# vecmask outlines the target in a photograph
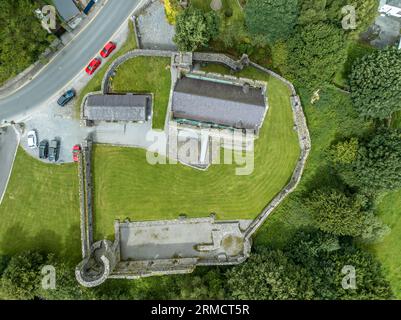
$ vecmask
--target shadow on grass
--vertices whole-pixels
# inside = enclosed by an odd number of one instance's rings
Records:
[[[79,224],[70,227],[69,237],[63,240],[60,235],[51,230],[43,229],[34,235],[28,235],[27,231],[20,224],[16,224],[7,229],[5,233],[1,235],[0,246],[4,255],[11,256],[26,251],[32,250],[47,254],[49,253],[53,253],[57,256],[64,256],[67,260],[75,263],[79,261],[81,252],[80,249],[80,239]]]

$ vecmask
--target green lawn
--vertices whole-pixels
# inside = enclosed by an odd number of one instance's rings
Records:
[[[126,62],[117,69],[117,73],[112,82],[112,87],[114,92],[124,93],[128,92],[139,93],[153,93],[154,97],[153,118],[153,128],[158,129],[163,129],[165,123],[167,107],[169,99],[169,95],[171,87],[170,58],[150,57],[137,57]]]
[[[71,257],[71,261],[78,261],[80,256],[80,239],[78,187],[77,169],[75,165],[69,165],[57,166],[44,164],[30,157],[21,147],[18,152],[13,171],[7,191],[0,209],[0,254],[13,254],[24,250],[35,249],[54,252]]]
[[[382,263],[385,271],[385,273],[392,286],[397,299],[401,299],[401,253],[400,255],[401,247],[401,190],[389,193],[380,200],[377,210],[378,214],[385,223],[391,227],[391,233],[385,237],[384,241],[369,248],[375,253]]]
[[[270,109],[259,139],[256,143],[255,170],[251,176],[235,176],[236,165],[217,165],[210,168],[206,173],[180,165],[149,165],[146,160],[146,154],[143,150],[102,146],[96,146],[94,152],[95,208],[95,219],[96,239],[114,236],[113,223],[115,219],[124,219],[128,217],[135,220],[173,219],[184,213],[192,217],[207,217],[214,211],[219,219],[254,219],[272,199],[288,182],[292,174],[300,152],[296,133],[293,129],[293,116],[291,108],[288,88],[281,82],[273,78],[269,79],[254,69],[247,69],[239,75],[267,80],[269,84],[269,97]]]

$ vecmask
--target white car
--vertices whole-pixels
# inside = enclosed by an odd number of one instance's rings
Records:
[[[34,149],[38,147],[38,139],[36,131],[32,130],[33,131],[28,132],[27,139],[28,143],[28,147],[32,149]]]

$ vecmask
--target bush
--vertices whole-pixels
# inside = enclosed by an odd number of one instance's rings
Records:
[[[227,18],[229,18],[233,16],[233,9],[229,7],[229,8],[226,9],[224,13]]]

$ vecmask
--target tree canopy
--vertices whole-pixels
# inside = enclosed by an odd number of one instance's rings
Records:
[[[253,254],[247,262],[230,270],[227,274],[228,287],[231,293],[232,298],[244,300],[268,300],[309,299],[312,297],[312,293],[308,289],[311,285],[311,279],[309,274],[304,270],[296,265],[287,257],[285,253],[279,250],[271,250],[264,248]]]
[[[333,189],[328,190],[322,190],[314,191],[310,197],[307,203],[317,227],[322,230],[340,236],[360,236],[364,226],[365,220],[365,215],[362,209],[362,202],[356,197],[349,197],[340,191]]]
[[[298,0],[248,0],[245,7],[245,19],[248,30],[251,34],[264,36],[269,43],[273,43],[280,39],[286,39],[293,33],[298,17]]]
[[[388,48],[383,50],[377,51],[363,57],[354,64],[350,77],[351,98],[355,107],[362,116],[373,118],[383,119],[390,118],[394,112],[401,110],[401,51],[394,48]]]
[[[37,8],[33,0],[2,0],[0,3],[0,84],[9,78],[16,75],[23,70],[36,61],[39,56],[48,46],[53,37],[46,32],[42,27],[40,22],[35,15],[33,11]]]
[[[205,13],[201,10],[192,7],[186,10],[185,10],[176,17],[176,32],[174,40],[180,51],[194,51],[201,47],[206,47],[211,40],[218,36],[219,32],[219,27],[220,21],[218,15],[213,11]]]
[[[384,190],[393,190],[401,187],[401,134],[400,130],[381,129],[371,137],[359,142],[358,151],[354,160],[350,162],[337,162],[333,164],[338,171],[340,175],[347,184],[354,187],[358,187],[375,191]]]
[[[299,28],[295,36],[291,38],[288,45],[289,49],[288,60],[288,71],[295,82],[311,89],[316,89],[331,80],[336,71],[342,66],[346,59],[347,53],[343,31],[333,25],[322,23],[310,25]]]
[[[356,20],[356,29],[347,29],[347,34],[352,37],[366,30],[373,22],[378,13],[379,2],[376,0],[355,0],[351,1],[347,0],[300,0],[300,15],[298,23],[301,25],[313,24],[321,22],[332,23],[342,29],[342,22],[344,18],[350,12],[343,12],[342,9],[348,6],[352,6],[355,8]]]

